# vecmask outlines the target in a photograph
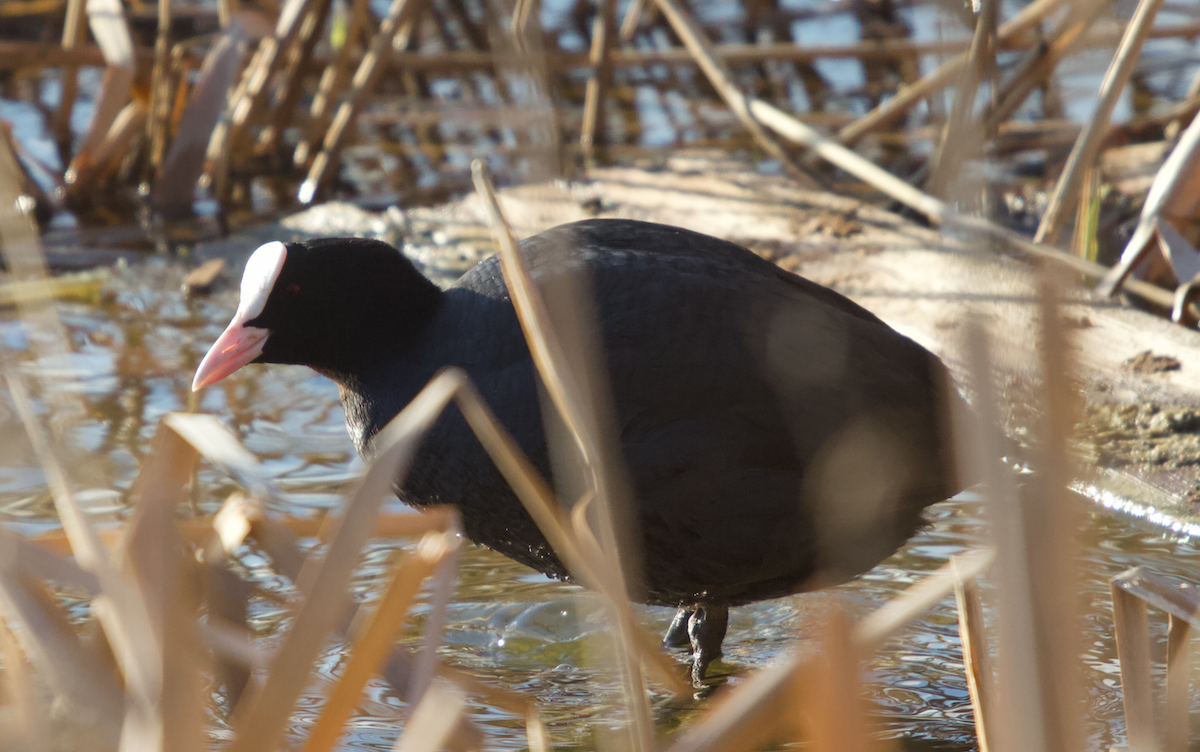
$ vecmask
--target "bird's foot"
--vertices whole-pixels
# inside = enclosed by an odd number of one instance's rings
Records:
[[[721,604],[700,604],[693,609],[688,617],[687,630],[693,653],[693,660],[691,675],[693,686],[700,689],[704,686],[704,676],[709,665],[723,654],[721,648],[728,627],[728,606]],[[678,613],[675,620],[679,620]],[[679,609],[682,614],[684,609]]]
[[[670,648],[684,647],[690,644],[688,629],[689,620],[695,612],[696,608],[679,607],[663,638],[663,646]]]

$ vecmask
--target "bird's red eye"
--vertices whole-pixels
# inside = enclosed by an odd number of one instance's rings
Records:
[[[290,294],[297,297],[300,293],[300,286],[294,283],[289,285],[287,289]]]

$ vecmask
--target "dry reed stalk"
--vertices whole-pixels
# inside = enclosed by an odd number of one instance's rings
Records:
[[[598,150],[606,146],[605,98],[612,81],[611,51],[614,45],[616,4],[614,0],[601,0],[592,26],[591,56],[592,72],[587,82],[580,142],[586,164],[594,166],[598,157]]]
[[[30,541],[23,536],[0,527],[0,569],[18,577],[35,577],[43,580],[54,581],[92,595],[98,594],[100,584],[94,575],[84,570],[68,559],[58,556]]]
[[[153,718],[162,681],[161,666],[154,661],[159,645],[145,602],[137,588],[112,567],[84,512],[75,499],[63,470],[34,412],[32,404],[22,381],[10,371],[6,376],[11,396],[27,432],[35,453],[44,470],[54,503],[79,565],[96,576],[100,586],[96,612],[121,671],[125,685],[125,717],[139,731],[144,730],[143,722]]]
[[[78,66],[70,64],[63,65],[60,100],[51,127],[57,144],[60,161],[64,164],[69,163],[72,153],[71,147],[72,135],[70,120],[78,90]],[[87,27],[82,23],[84,12],[85,0],[68,0],[64,23],[61,47],[64,52],[71,53],[85,41]]]
[[[270,153],[279,148],[283,133],[293,121],[303,89],[304,79],[304,67],[310,63],[315,46],[326,24],[332,0],[316,0],[301,21],[296,40],[288,54],[284,68],[277,76],[276,90],[269,107],[275,115],[259,136],[257,145],[263,152]]]
[[[326,752],[336,744],[345,724],[358,705],[365,685],[388,653],[398,630],[422,583],[431,575],[438,564],[458,544],[456,539],[443,533],[427,533],[414,552],[404,555],[394,570],[391,581],[360,636],[351,648],[349,662],[329,697],[304,747],[304,752]]]
[[[1042,282],[1039,299],[1041,331],[1038,343],[1045,397],[1044,416],[1036,427],[1038,452],[1032,463],[1039,473],[1016,497],[989,495],[988,502],[998,554],[998,583],[1000,587],[999,632],[996,744],[1003,749],[1053,750],[1080,750],[1083,744],[1079,710],[1082,696],[1079,672],[1080,637],[1078,572],[1076,568],[1079,525],[1075,500],[1065,488],[1072,476],[1064,442],[1073,424],[1073,400],[1068,381],[1068,348],[1051,283]]]
[[[66,618],[36,579],[13,576],[12,572],[0,570],[0,607],[6,620],[13,620],[22,624],[23,652],[33,663],[60,702],[80,716],[94,718],[95,745],[101,750],[116,750],[121,730],[122,692],[119,682],[80,638]]]
[[[795,163],[779,143],[772,138],[752,113],[751,105],[754,100],[746,96],[735,83],[731,72],[724,60],[717,56],[711,43],[695,20],[674,0],[655,0],[658,8],[671,25],[712,85],[762,149],[771,157],[779,162],[783,169],[804,188],[816,188],[818,183],[802,167]]]
[[[417,706],[403,732],[393,747],[394,752],[438,752],[447,746],[465,711],[465,693],[451,686],[435,685]]]
[[[863,117],[840,129],[835,139],[845,145],[852,145],[870,133],[879,130],[907,112],[912,106],[950,84],[968,63],[968,57],[965,53],[957,55],[914,84],[903,89]],[[1065,0],[1035,0],[997,30],[995,48],[1001,49],[1018,38],[1065,2]]]
[[[219,121],[230,88],[235,81],[246,46],[245,36],[240,24],[235,23],[222,32],[206,54],[186,108],[178,119],[178,129],[155,177],[151,192],[151,201],[156,210],[169,219],[186,215],[191,212],[194,189],[204,170],[207,148]]]
[[[862,691],[859,646],[852,641],[853,624],[841,609],[834,608],[821,620],[820,635],[821,651],[812,670],[800,681],[802,706],[794,714],[806,716],[805,728],[812,749],[818,752],[868,752],[885,749],[891,746],[872,738]]]
[[[1146,567],[1136,567],[1112,578],[1113,609],[1129,743],[1131,749],[1158,749],[1160,744],[1170,752],[1187,749],[1189,714],[1189,662],[1191,628],[1200,624],[1200,590],[1189,583],[1175,584]],[[1166,704],[1161,738],[1155,727],[1154,701],[1151,686],[1150,647],[1146,608],[1149,604],[1168,613],[1169,619]]]
[[[87,13],[92,33],[101,49],[107,67],[87,131],[67,170],[65,180],[72,191],[83,191],[90,187],[90,172],[96,159],[93,154],[107,137],[118,115],[130,101],[135,62],[133,43],[120,0],[88,0]]]
[[[293,156],[293,164],[298,167],[306,168],[313,157],[313,144],[318,144],[329,125],[337,104],[338,95],[346,83],[358,38],[365,33],[365,18],[370,11],[366,0],[355,0],[345,41],[334,59],[328,63],[322,73],[312,100],[306,134],[297,146]]]
[[[117,115],[113,121],[107,134],[90,155],[91,163],[86,171],[77,173],[77,178],[84,180],[77,185],[93,184],[106,179],[118,171],[122,162],[145,131],[148,117],[146,106],[137,100],[131,100]]]
[[[792,654],[757,672],[736,688],[723,694],[706,714],[675,737],[667,752],[710,752],[754,749],[783,732],[794,732],[795,713],[789,709],[795,702],[796,682],[805,682],[812,668],[811,660]],[[989,566],[994,557],[992,549],[977,549],[959,557],[919,581],[847,630],[854,650],[860,655],[868,655],[910,622],[951,594],[959,579],[972,579]]]
[[[1084,171],[1092,166],[1103,138],[1107,133],[1110,120],[1118,98],[1128,82],[1139,57],[1143,45],[1164,0],[1139,0],[1138,6],[1125,30],[1124,35],[1100,87],[1096,110],[1077,139],[1053,192],[1034,238],[1035,242],[1054,244],[1076,200]]]
[[[946,198],[950,193],[952,181],[957,179],[961,165],[981,149],[992,134],[967,125],[975,120],[972,116],[978,87],[994,71],[996,51],[993,41],[998,3],[994,0],[982,0],[970,48],[967,54],[967,63],[963,68],[951,113],[943,129],[939,146],[933,159],[927,189],[933,195]]]
[[[981,118],[986,132],[993,133],[1000,123],[1008,120],[1031,93],[1051,76],[1058,63],[1081,48],[1091,25],[1107,5],[1109,0],[1074,0],[1067,14],[1058,25],[1052,34],[1049,42],[1032,50],[1010,75],[1008,82],[1001,86],[995,94],[994,102]]]
[[[234,720],[236,737],[229,752],[275,748],[281,741],[289,718],[318,652],[344,611],[343,604],[348,602],[347,585],[384,498],[406,474],[422,434],[430,426],[453,395],[456,384],[454,379],[442,377],[434,380],[378,434],[373,446],[376,458],[347,498],[342,516],[328,518],[325,524],[332,536],[324,557],[308,557],[294,580],[304,599],[296,612],[294,624],[272,662],[271,670],[260,692],[243,700],[243,706]]]
[[[482,160],[471,163],[474,182],[488,216],[489,226],[500,256],[502,273],[533,359],[548,394],[576,446],[568,451],[574,457],[584,496],[595,510],[598,544],[594,552],[578,543],[585,531],[592,533],[584,514],[572,519],[575,541],[595,580],[590,584],[600,591],[617,624],[619,638],[612,644],[624,691],[623,700],[630,714],[628,745],[634,750],[653,749],[653,724],[642,666],[637,657],[644,652],[627,598],[638,590],[629,582],[640,575],[626,571],[637,544],[627,521],[631,499],[628,481],[610,458],[620,456],[615,433],[611,425],[611,389],[601,372],[586,367],[599,362],[594,315],[579,282],[560,274],[554,281],[559,297],[540,291],[503,215]],[[553,318],[549,306],[556,304],[558,316]]]
[[[245,74],[245,85],[238,90],[230,101],[228,122],[226,127],[213,135],[220,142],[210,146],[210,154],[214,149],[227,155],[237,153],[249,130],[267,103],[267,87],[279,66],[281,57],[288,52],[295,41],[302,25],[301,20],[314,4],[323,0],[286,0],[278,19],[273,35],[262,39],[259,45],[257,54],[247,68]]]
[[[959,632],[965,672],[973,710],[978,748],[980,752],[988,752],[991,748],[989,730],[993,721],[991,705],[993,694],[993,676],[986,638],[980,593],[976,579],[963,577],[961,572],[957,571],[957,557],[952,557],[951,562],[956,566],[955,593],[959,623]]]
[[[1190,668],[1192,623],[1171,613],[1168,620],[1168,640],[1165,709],[1163,724],[1165,733],[1163,746],[1164,752],[1186,752],[1188,747],[1190,703]]]
[[[354,75],[350,92],[338,108],[321,142],[321,149],[314,159],[306,177],[298,192],[298,201],[303,204],[311,203],[325,183],[349,135],[355,119],[365,106],[383,68],[383,63],[390,54],[394,40],[401,37],[407,39],[425,0],[393,0],[387,15],[381,23]]]
[[[171,17],[169,0],[159,0],[158,29],[155,46],[155,60],[152,75],[147,133],[150,146],[147,167],[147,174],[155,174],[162,163],[167,144],[171,99],[170,55],[171,51],[170,33]]]
[[[877,190],[921,213],[935,224],[941,224],[957,216],[948,205],[910,185],[834,140],[825,137],[809,125],[761,100],[751,99],[748,106],[749,113],[761,123],[792,142],[806,146],[815,154],[863,181]]]
[[[1128,744],[1131,750],[1153,750],[1157,748],[1157,736],[1154,719],[1147,606],[1145,601],[1124,591],[1114,583],[1112,587],[1113,614],[1120,667],[1122,697],[1125,715]]]
[[[1184,132],[1158,172],[1145,199],[1134,233],[1124,249],[1120,260],[1101,280],[1095,289],[1102,296],[1112,295],[1123,288],[1131,290],[1134,281],[1128,277],[1153,246],[1152,241],[1162,221],[1167,220],[1178,221],[1189,216],[1200,199],[1200,117],[1195,117]]]
[[[617,43],[622,46],[628,45],[633,39],[640,27],[648,26],[652,23],[657,11],[657,6],[649,0],[632,0],[627,7],[621,23],[617,39]]]

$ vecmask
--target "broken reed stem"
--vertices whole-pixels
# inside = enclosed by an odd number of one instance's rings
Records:
[[[957,570],[957,557],[951,556],[951,563],[956,567],[955,596],[958,610],[959,632],[965,673],[972,705],[979,752],[990,752],[989,730],[992,722],[991,707],[993,676],[986,638],[980,593],[976,578],[963,577]]]
[[[1000,87],[995,96],[995,102],[983,115],[982,120],[986,133],[994,132],[1000,123],[1009,119],[1032,92],[1050,77],[1058,63],[1081,48],[1087,32],[1109,0],[1073,0],[1067,15],[1057,27],[1049,43],[1038,47],[1028,53],[1024,61],[1010,75],[1007,83]]]
[[[403,39],[406,43],[417,16],[417,12],[427,0],[393,0],[387,15],[380,24],[379,30],[373,38],[352,79],[352,90],[338,108],[321,143],[321,149],[314,159],[305,179],[298,190],[298,201],[303,204],[311,203],[329,177],[357,116],[361,111],[374,87],[396,40]]]
[[[1107,70],[1099,91],[1099,100],[1092,116],[1086,123],[1075,143],[1049,201],[1034,238],[1034,242],[1056,244],[1059,235],[1078,197],[1079,187],[1085,171],[1091,168],[1103,139],[1107,133],[1113,110],[1135,67],[1144,43],[1164,0],[1140,0],[1134,15],[1126,28],[1116,55]]]
[[[1164,723],[1164,752],[1187,752],[1189,735],[1191,642],[1192,626],[1189,621],[1174,614],[1168,614],[1168,636],[1166,689]]]
[[[607,144],[605,118],[605,98],[612,82],[611,52],[614,47],[616,0],[601,0],[594,20],[591,50],[592,72],[586,85],[583,118],[580,141],[586,165],[594,166],[598,157],[598,150]]]
[[[627,486],[623,488],[610,459],[620,453],[615,448],[607,455],[600,449],[604,438],[599,410],[610,408],[609,387],[599,374],[580,373],[586,362],[598,363],[597,354],[586,350],[588,331],[569,332],[561,339],[547,310],[545,297],[536,287],[524,258],[502,213],[482,160],[473,161],[472,170],[476,189],[482,200],[501,261],[503,276],[541,380],[573,439],[582,461],[582,474],[588,490],[593,492],[602,554],[588,557],[585,546],[581,560],[588,561],[599,589],[617,621],[619,639],[613,641],[617,667],[625,688],[624,699],[631,716],[628,742],[636,751],[653,749],[653,723],[648,700],[648,691],[638,656],[644,653],[629,606],[628,576],[624,571],[625,561],[621,560],[626,543],[618,540],[613,504],[629,501]],[[575,369],[563,343],[569,341],[576,349]]]
[[[817,187],[817,182],[783,150],[779,143],[772,138],[750,111],[751,101],[734,82],[732,73],[723,59],[718,56],[703,30],[691,15],[674,0],[654,0],[658,8],[695,59],[697,64],[730,109],[763,150],[771,157],[779,162],[781,166],[801,187],[812,188]]]
[[[841,129],[837,133],[836,140],[845,145],[852,145],[867,135],[882,128],[901,116],[916,104],[952,83],[954,79],[969,62],[967,54],[963,53],[955,56],[911,86],[905,87],[866,115]],[[1035,0],[998,29],[995,44],[998,49],[1003,49],[1067,0]]]
[[[982,0],[970,48],[967,54],[967,63],[963,68],[951,113],[943,129],[928,183],[928,189],[934,196],[945,197],[949,195],[952,181],[958,177],[959,168],[970,155],[976,153],[993,134],[967,125],[974,122],[972,116],[978,87],[990,71],[994,72],[996,51],[993,42],[997,0]]]
[[[1128,743],[1131,750],[1154,750],[1158,744],[1154,718],[1147,605],[1142,599],[1126,592],[1115,584],[1111,588],[1113,607],[1113,614],[1120,669],[1122,697],[1125,714]]]

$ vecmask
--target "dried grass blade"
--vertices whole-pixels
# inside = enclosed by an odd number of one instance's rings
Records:
[[[279,502],[283,502],[283,496],[262,470],[257,458],[242,446],[235,436],[212,415],[188,413],[170,413],[161,420],[164,424],[190,444],[206,459],[229,474],[253,495]]]
[[[1158,172],[1145,199],[1134,234],[1124,249],[1119,263],[1113,267],[1096,287],[1097,294],[1112,295],[1123,286],[1132,270],[1142,259],[1149,248],[1159,219],[1188,216],[1200,197],[1200,116],[1193,119]]]
[[[436,567],[458,544],[458,540],[446,534],[429,533],[422,540],[415,551],[403,556],[383,597],[371,616],[362,635],[353,646],[347,666],[325,705],[304,748],[304,752],[327,752],[336,744],[345,724],[359,703],[364,687],[390,649],[398,629],[423,582],[432,574]]]
[[[443,535],[449,549],[448,553],[439,561],[432,575],[432,591],[429,597],[429,609],[424,624],[421,643],[407,697],[409,705],[416,705],[430,685],[436,672],[437,662],[437,651],[446,624],[448,608],[457,579],[458,565],[462,549],[461,542],[463,538],[457,519]]]
[[[790,706],[794,684],[801,673],[811,668],[811,661],[795,655],[789,655],[752,675],[736,689],[725,692],[699,720],[679,734],[668,748],[667,752],[730,752],[757,748],[776,735],[781,720],[791,720]]]
[[[228,622],[223,619],[210,616],[205,622],[196,624],[197,634],[202,643],[218,657],[218,670],[227,670],[234,666],[248,679],[250,675],[248,669],[265,669],[269,667],[271,656],[257,646],[256,636],[246,628]],[[236,707],[236,699],[230,698],[230,708]],[[225,685],[225,680],[218,676],[218,682]],[[226,683],[227,691],[233,689]]]
[[[335,533],[323,560],[312,557],[306,560],[295,581],[305,598],[296,615],[294,625],[277,654],[262,690],[235,721],[236,738],[229,752],[256,752],[277,747],[285,731],[284,727],[304,686],[318,652],[344,612],[340,606],[347,597],[346,585],[356,565],[364,543],[374,526],[382,500],[406,474],[421,437],[443,409],[461,380],[461,376],[444,372],[429,383],[415,399],[379,432],[373,444],[375,459],[349,496],[344,515],[334,522]]]
[[[250,680],[250,668],[266,668],[267,658],[255,646],[247,622],[249,599],[251,590],[247,583],[230,570],[223,561],[215,562],[208,560],[200,565],[200,579],[208,615],[206,621],[207,631],[197,633],[199,638],[213,649],[215,661],[215,676],[217,683],[225,688],[230,714],[234,713]]]
[[[803,693],[808,716],[811,747],[817,752],[865,752],[880,749],[883,745],[871,739],[865,711],[860,676],[859,653],[851,638],[851,622],[840,609],[834,609],[823,620],[821,631],[821,653],[812,671],[808,673],[808,681],[799,683],[810,691]]]

